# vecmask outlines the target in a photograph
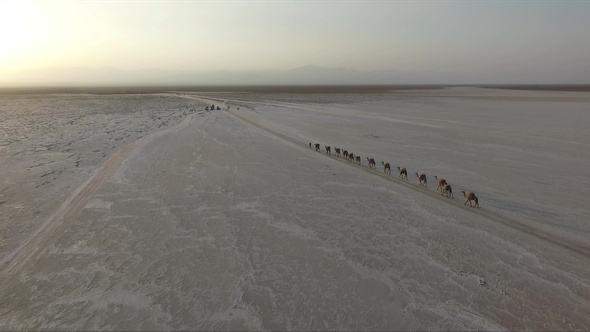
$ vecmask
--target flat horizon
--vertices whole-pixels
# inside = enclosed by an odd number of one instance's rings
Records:
[[[460,87],[487,88],[521,90],[566,91],[590,91],[590,84],[356,84],[326,85],[322,84],[282,85],[275,85],[147,85],[143,86],[137,85],[123,85],[119,86],[109,85],[86,86],[82,85],[44,86],[32,86],[28,87],[18,86],[8,86],[0,87],[0,94],[31,94],[42,93],[46,94],[61,93],[119,94],[131,94],[156,93],[177,91],[196,92],[212,92],[221,90],[231,92],[241,91],[246,92],[253,92],[282,93],[286,92],[293,93],[376,93],[395,90],[438,89]]]

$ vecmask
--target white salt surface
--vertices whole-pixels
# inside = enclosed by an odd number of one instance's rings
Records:
[[[167,127],[180,121],[196,106],[191,102],[166,95],[52,95],[26,95],[0,95],[0,166],[2,170],[0,178],[0,261],[50,217],[63,202],[115,151],[126,143],[133,141],[156,129]]]
[[[44,160],[49,152],[24,152],[14,159],[15,143],[3,144],[3,164],[11,173],[2,173],[2,228],[23,236],[3,241],[0,292],[0,329],[168,330],[193,329],[272,330],[505,330],[587,330],[590,326],[590,269],[588,187],[590,96],[586,93],[542,92],[465,89],[447,89],[369,94],[302,95],[210,94],[208,102],[230,107],[229,111],[187,112],[202,96],[170,97],[154,107],[173,109],[178,125],[157,131],[153,122],[145,132],[108,151],[103,159],[89,165],[84,176],[53,179],[56,184],[71,184],[51,197],[24,185],[47,177],[30,177],[21,164]],[[325,154],[324,144],[346,149],[362,156],[362,167]],[[93,138],[93,145],[76,147],[74,153],[87,154],[98,146],[110,146],[108,136],[83,134],[95,126],[90,122],[75,131]],[[437,194],[433,175],[445,178],[454,187],[455,200]],[[465,207],[460,190],[475,191],[480,199],[481,209]],[[30,130],[44,145],[56,139],[60,131]],[[27,223],[22,215],[34,215],[36,204],[52,211]],[[119,134],[143,121],[134,114],[126,117]],[[429,188],[418,187],[415,171],[428,173]],[[397,179],[396,166],[408,168],[409,181]],[[393,175],[383,175],[381,160],[393,164]],[[366,157],[376,158],[377,170],[367,169]],[[308,142],[322,143],[321,154],[308,148]],[[147,104],[153,96],[144,95]]]

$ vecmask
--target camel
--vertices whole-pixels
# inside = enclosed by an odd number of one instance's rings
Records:
[[[320,144],[319,143],[315,143],[315,151],[318,151],[319,153],[320,149]]]
[[[326,152],[328,155],[331,155],[331,147],[329,146],[325,146]]]
[[[374,158],[371,158],[367,157],[368,163],[369,168],[373,168],[374,170],[375,166],[375,162]]]
[[[438,184],[437,189],[438,191],[439,189],[442,193],[444,188],[447,184],[447,181],[444,179],[440,179],[435,175],[434,177]]]
[[[356,159],[354,159],[355,157],[353,153],[349,153],[349,162],[353,163],[352,162]]]
[[[341,152],[340,148],[335,148],[335,153],[337,157],[340,157],[341,156]]]
[[[390,165],[389,163],[384,163],[384,161],[382,161],[382,163],[384,167],[384,173],[388,173],[391,174],[391,170]]]
[[[452,192],[452,187],[448,184],[447,183],[441,192],[441,195],[446,194],[446,197],[449,198],[449,197],[454,199],[453,190]]]
[[[406,168],[403,168],[397,167],[399,172],[399,178],[405,178],[407,181],[408,177]]]
[[[463,204],[466,205],[468,201],[470,205],[470,207],[475,207],[479,208],[479,204],[478,199],[474,193],[472,192],[470,192],[466,193],[465,191],[461,191],[466,199],[467,199],[465,203]],[[471,202],[472,201],[474,201],[475,204],[473,206]]]
[[[355,160],[358,165],[361,165],[361,157],[359,156],[355,156]]]
[[[349,155],[349,152],[347,150],[343,150],[343,158],[348,159]]]
[[[426,174],[423,173],[419,175],[418,173],[415,173],[419,180],[420,184],[421,185],[425,185],[423,186],[427,187],[427,179]]]
[[[312,143],[310,141],[309,146],[310,150],[312,147]]]

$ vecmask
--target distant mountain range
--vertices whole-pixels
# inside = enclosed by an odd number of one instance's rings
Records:
[[[141,86],[160,85],[266,85],[270,84],[283,85],[335,85],[358,84],[409,84],[420,83],[421,79],[413,73],[410,81],[410,75],[394,71],[362,71],[346,68],[332,68],[313,66],[305,66],[286,70],[204,71],[195,72],[178,70],[149,69],[133,70],[127,70],[111,67],[90,68],[86,67],[59,67],[30,70],[15,73],[4,78],[0,77],[0,85],[46,86],[71,85],[93,86],[106,85],[137,85]]]

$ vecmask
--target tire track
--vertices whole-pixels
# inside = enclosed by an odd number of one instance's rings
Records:
[[[487,210],[469,208],[463,210],[485,218],[536,238],[547,242],[582,256],[587,259],[590,259],[590,245],[577,239],[562,237],[555,234],[551,234],[527,222],[511,217],[502,215],[496,212]],[[457,207],[464,207],[460,204],[461,198],[457,201],[452,201],[443,196],[437,191],[427,190],[400,178],[371,169],[364,165],[352,164],[342,158],[329,155],[320,152],[319,155],[337,161],[361,171],[364,171],[373,175],[394,183],[404,186],[422,194]],[[226,113],[243,122],[253,126],[265,133],[269,134],[308,151],[309,147],[308,142],[303,142],[283,134],[242,116],[231,110],[227,110]],[[223,105],[227,102],[232,100],[224,100]]]
[[[194,116],[191,114],[178,124],[172,127],[157,131],[140,138],[124,146],[115,153],[84,183],[75,190],[71,195],[51,217],[45,222],[26,240],[16,249],[0,261],[0,273],[5,279],[11,276],[16,276],[32,259],[38,259],[52,239],[60,234],[63,227],[74,222],[102,185],[118,168],[134,149],[152,139],[168,132],[186,127]]]

